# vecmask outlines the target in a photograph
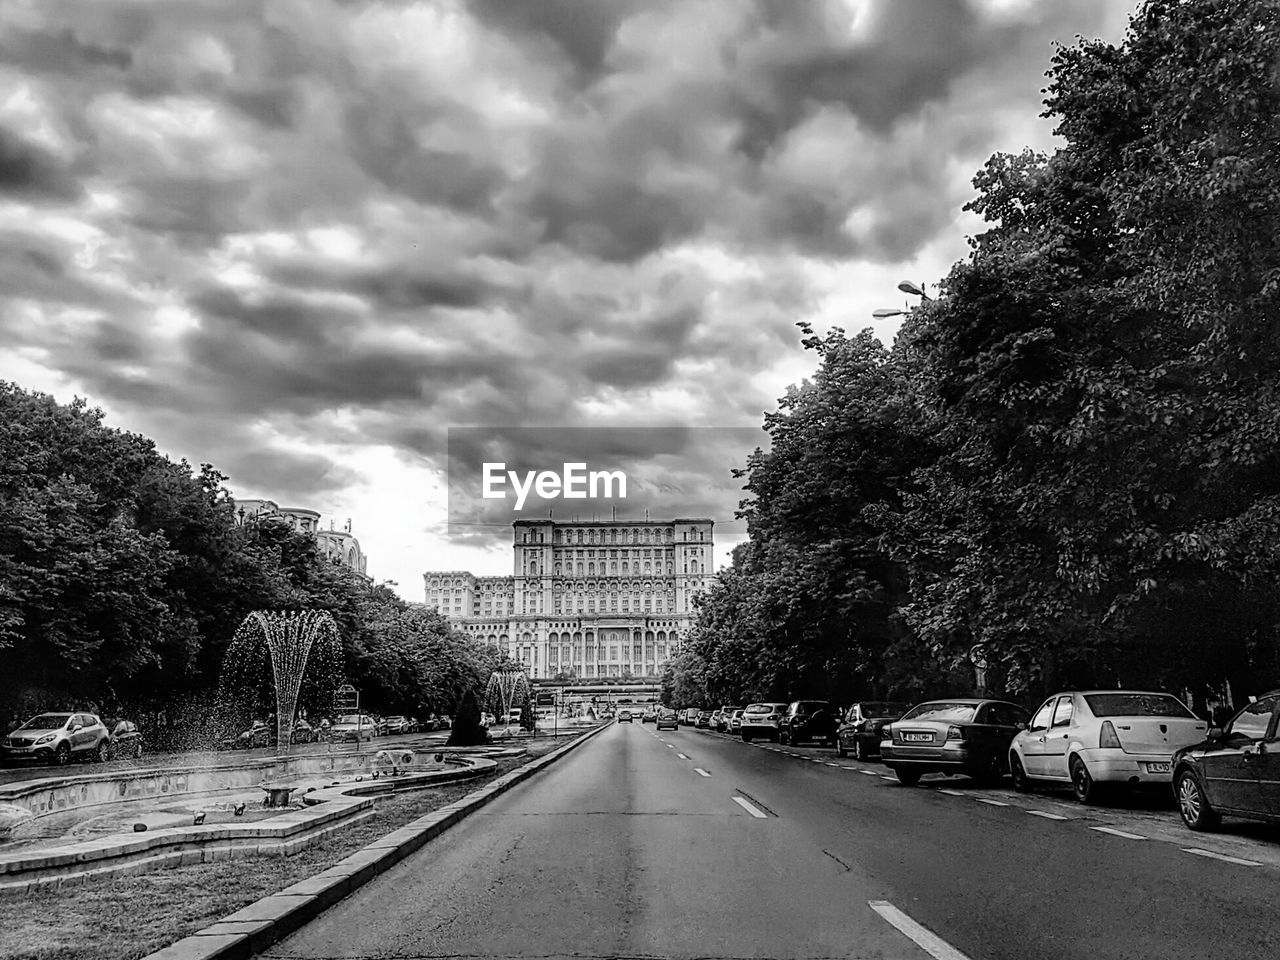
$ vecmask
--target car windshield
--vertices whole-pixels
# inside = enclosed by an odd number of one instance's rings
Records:
[[[898,717],[907,711],[908,706],[902,703],[886,702],[866,702],[861,705],[863,717]]]
[[[339,718],[338,723],[343,724],[357,724],[360,718],[356,715],[344,715]]]
[[[23,725],[23,729],[53,729],[61,727],[66,724],[72,714],[46,714],[37,716],[28,721]]]
[[[1128,716],[1141,717],[1146,716],[1196,719],[1193,713],[1179,700],[1171,695],[1152,693],[1102,693],[1085,695],[1084,699],[1095,717],[1117,717]]]
[[[967,723],[972,721],[978,705],[973,704],[950,702],[934,702],[919,705],[904,715],[901,720],[910,720],[933,721],[952,723]]]

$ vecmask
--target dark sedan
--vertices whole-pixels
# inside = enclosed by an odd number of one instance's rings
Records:
[[[838,711],[828,701],[810,700],[801,700],[790,703],[779,722],[779,743],[792,745],[807,741],[820,741],[830,744],[835,744],[839,717]]]
[[[1239,711],[1221,730],[1211,729],[1206,740],[1178,751],[1173,755],[1173,789],[1180,813],[1187,826],[1196,831],[1210,830],[1218,826],[1223,815],[1280,823],[1280,691],[1273,691]]]
[[[884,728],[884,739],[881,744],[882,760],[892,769],[902,784],[912,786],[927,772],[963,773],[983,783],[997,784],[1005,774],[1010,742],[1028,720],[1027,711],[1015,704],[996,700],[955,698],[927,702],[918,705]]]
[[[864,760],[879,756],[883,727],[908,711],[909,705],[905,703],[873,701],[862,701],[852,705],[847,711],[837,732],[836,752],[841,757],[852,755],[855,759]]]

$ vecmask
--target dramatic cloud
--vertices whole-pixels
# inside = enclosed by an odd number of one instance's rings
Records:
[[[932,282],[962,253],[968,178],[993,151],[1052,145],[1038,102],[1053,43],[1081,34],[1119,40],[1131,5],[1110,0],[680,0],[200,0],[143,4],[130,0],[6,0],[0,30],[0,353],[26,386],[88,396],[122,426],[155,436],[166,451],[226,470],[236,490],[353,518],[377,576],[394,577],[412,599],[425,566],[505,565],[501,527],[481,526],[492,553],[451,560],[443,532],[449,427],[605,427],[597,448],[541,451],[566,460],[589,460],[612,449],[609,431],[648,426],[757,427],[787,385],[813,368],[794,327],[802,319],[860,329],[904,275]],[[647,493],[637,507],[664,513],[662,496],[729,521],[738,498],[728,471],[748,453],[718,442],[627,454]],[[537,452],[502,432],[512,458],[531,462]]]

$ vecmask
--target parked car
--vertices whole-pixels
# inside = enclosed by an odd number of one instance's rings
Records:
[[[710,728],[714,715],[714,711],[703,710],[698,713],[695,723],[695,728]]]
[[[789,704],[779,720],[779,741],[784,744],[798,744],[804,741],[821,741],[828,744],[835,744],[839,718],[838,712],[828,701],[816,700],[798,700]]]
[[[740,734],[741,720],[744,713],[744,709],[737,709],[732,712],[729,718],[728,728],[727,732],[734,734]]]
[[[1267,694],[1242,709],[1221,729],[1211,728],[1202,742],[1180,749],[1173,757],[1173,791],[1183,822],[1192,830],[1204,831],[1216,828],[1224,815],[1280,823],[1280,689]]]
[[[302,744],[315,742],[318,738],[318,729],[314,727],[305,719],[299,718],[295,720],[290,741],[295,744]]]
[[[625,722],[632,723],[632,712],[628,709],[624,708],[617,711],[617,723]]]
[[[850,706],[837,730],[836,753],[842,758],[850,755],[859,760],[866,760],[879,756],[883,727],[908,711],[909,705],[901,702],[861,701]]]
[[[385,719],[382,725],[384,733],[391,735],[402,735],[412,733],[417,731],[417,724],[406,717],[401,715],[394,715]]]
[[[641,718],[642,723],[655,722],[658,714],[658,709],[654,706],[649,706],[644,711]]]
[[[663,708],[658,711],[656,718],[656,729],[661,730],[665,727],[674,730],[678,730],[679,724],[679,717],[675,710],[667,708]]]
[[[6,763],[30,760],[65,765],[73,759],[103,762],[110,758],[110,735],[106,727],[96,715],[80,712],[54,712],[37,715],[13,730],[0,743],[0,756]]]
[[[370,716],[352,714],[340,716],[331,728],[331,737],[335,742],[369,740],[373,739],[376,734],[376,723]]]
[[[746,743],[755,738],[778,740],[780,720],[787,709],[787,703],[750,703],[743,709],[739,730],[740,735]]]
[[[144,742],[141,734],[136,724],[126,720],[120,720],[113,726],[110,737],[110,755],[112,759],[138,759],[144,754]]]
[[[1004,776],[1010,742],[1028,720],[1027,711],[1015,704],[997,700],[958,698],[925,702],[914,707],[899,719],[885,726],[881,748],[882,760],[893,770],[901,784],[913,786],[925,772],[964,773],[983,783],[997,784]]]
[[[716,711],[716,715],[712,725],[717,732],[729,732],[731,718],[734,711],[743,708],[732,705],[724,705]]]
[[[481,713],[480,718],[480,726],[487,728],[493,726],[496,722],[496,717],[492,714],[486,711]]]
[[[1205,739],[1209,723],[1197,718],[1181,700],[1167,693],[1138,691],[1098,690],[1061,692],[1048,698],[1034,713],[1026,729],[1013,737],[1007,762],[1015,789],[1029,792],[1036,782],[1070,784],[1079,802],[1095,803],[1107,787],[1122,784],[1167,786],[1171,781],[1173,755],[1180,749]]]
[[[701,711],[697,708],[688,708],[682,713],[681,721],[683,724],[692,726],[696,723],[698,716]]]
[[[219,746],[223,749],[249,749],[265,747],[274,745],[277,739],[274,726],[268,724],[262,720],[254,720],[248,729],[223,739]]]

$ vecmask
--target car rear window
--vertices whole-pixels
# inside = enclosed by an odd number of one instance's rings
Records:
[[[937,721],[951,723],[967,723],[973,721],[978,705],[972,704],[949,702],[934,702],[919,705],[904,715],[901,719],[906,720]]]
[[[1171,695],[1151,693],[1100,693],[1085,695],[1084,699],[1095,717],[1148,716],[1196,719],[1194,714],[1179,700]]]

